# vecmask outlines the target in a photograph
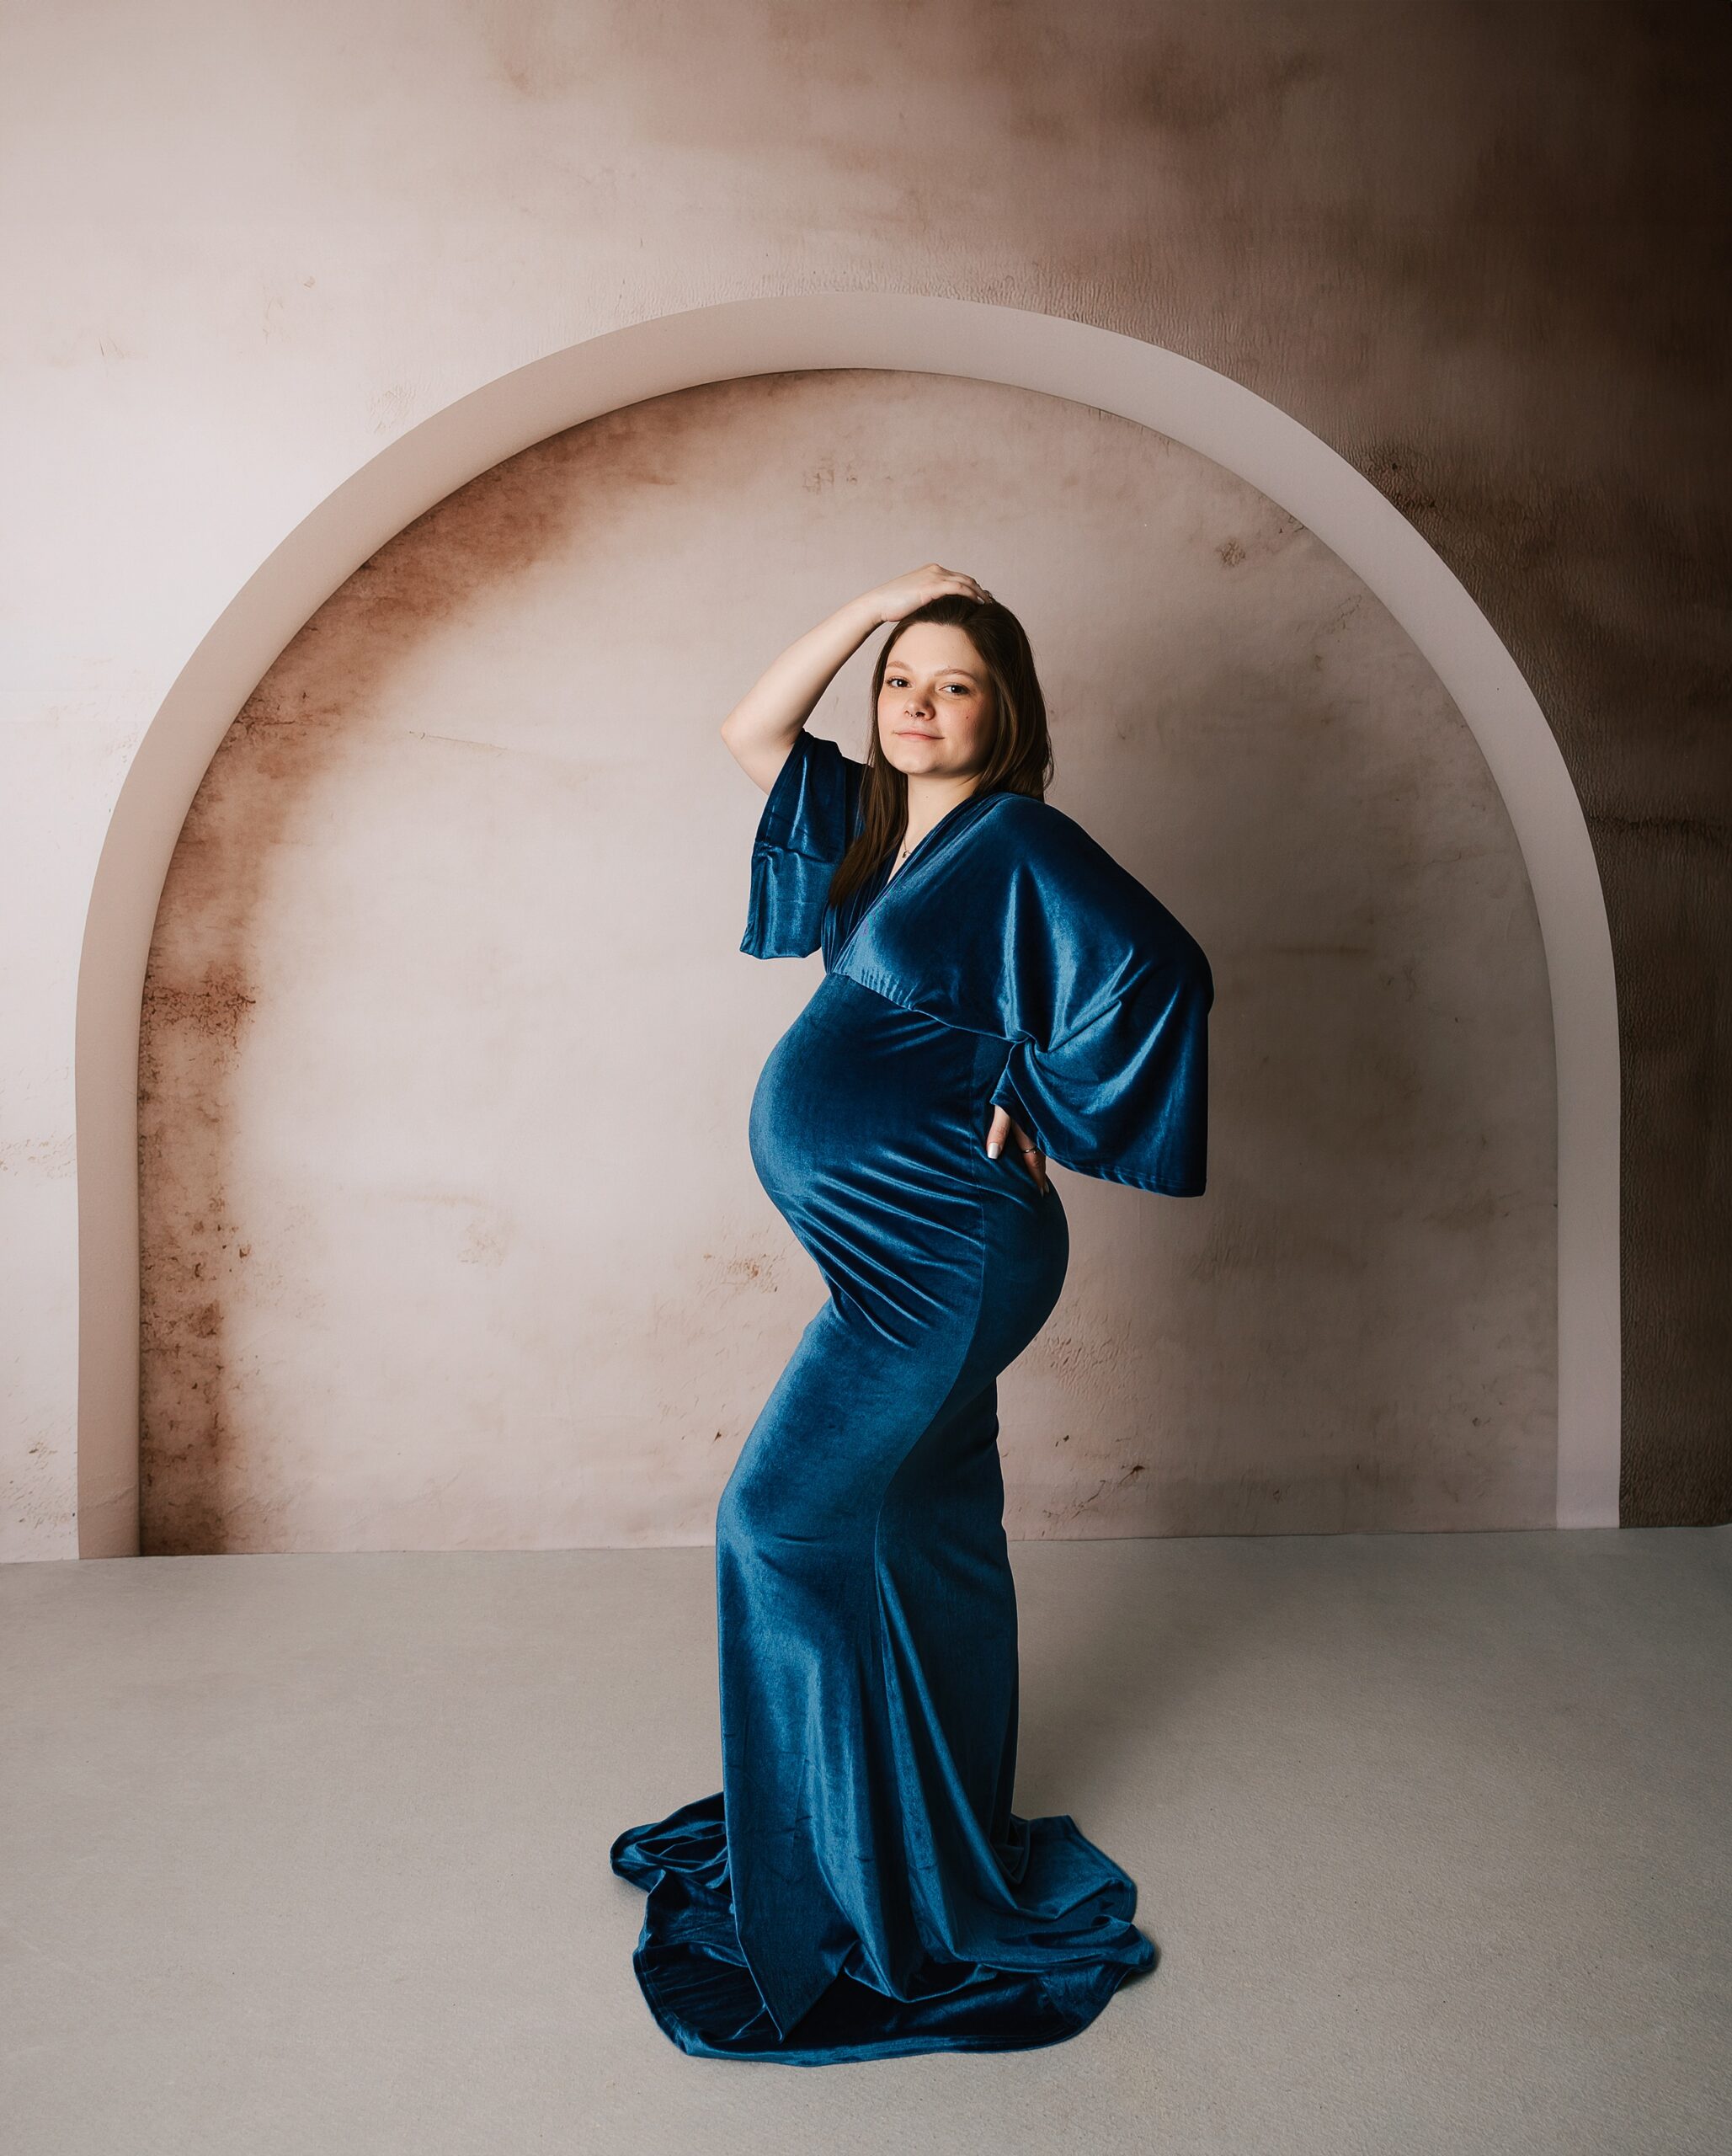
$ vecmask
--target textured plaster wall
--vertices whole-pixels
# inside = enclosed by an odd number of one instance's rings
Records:
[[[631,407],[512,460],[417,521],[323,607],[258,687],[209,771],[170,872],[150,964],[142,1049],[147,1550],[499,1545],[706,1540],[722,1481],[823,1287],[754,1178],[743,1134],[756,1070],[818,974],[740,955],[749,843],[762,799],[715,738],[718,718],[787,638],[926,539],[1023,611],[1043,668],[1060,771],[1053,794],[1166,898],[1209,949],[1216,978],[1211,1193],[1191,1205],[1061,1177],[1075,1249],[1065,1299],[1002,1393],[1011,1531],[1038,1534],[1545,1525],[1552,1518],[1556,1428],[1554,1077],[1543,953],[1515,836],[1473,736],[1400,629],[1334,556],[1242,481],[1135,424],[1036,394],[938,377],[849,372],[757,378]],[[837,682],[816,722],[860,754],[874,638]]]
[[[1624,1065],[1625,1519],[1700,1521],[1732,1514],[1724,1309],[1729,1245],[1729,889],[1725,729],[1724,177],[1717,145],[1729,26],[1720,6],[1250,0],[1244,6],[930,5],[576,7],[179,2],[10,10],[0,110],[6,321],[0,351],[0,429],[12,510],[0,536],[0,924],[8,1007],[0,1057],[0,1307],[6,1314],[0,1550],[56,1556],[76,1547],[77,1222],[72,1059],[73,985],[94,857],[132,750],[187,654],[271,547],[386,440],[481,382],[619,323],[749,293],[839,286],[952,293],[1072,316],[1150,339],[1225,371],[1295,414],[1384,488],[1460,574],[1529,675],[1577,780],[1604,873],[1617,963]]]

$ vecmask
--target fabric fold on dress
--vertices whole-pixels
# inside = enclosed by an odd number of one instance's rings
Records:
[[[649,1896],[633,1968],[658,2026],[691,2056],[779,2061],[807,2066],[944,2050],[980,2052],[1037,2047],[1074,2036],[1095,2019],[1121,1983],[1155,1966],[1156,1948],[1134,1925],[1135,1885],[1063,1815],[1018,1822],[1021,1838],[1005,1853],[1005,1876],[1020,1886],[1024,1905],[1048,1904],[1057,1913],[1044,1943],[1026,1951],[1026,1967],[1015,1967],[1011,1949],[994,1947],[987,1962],[928,1957],[898,1993],[885,1990],[857,1945],[786,2027],[769,2006],[738,1941],[729,1897],[722,1796],[718,1793],[686,1805],[664,1822],[626,1831],[613,1844],[611,1868]]]

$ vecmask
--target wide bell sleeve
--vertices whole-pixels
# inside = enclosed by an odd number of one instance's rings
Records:
[[[1053,1162],[1081,1174],[1175,1196],[1201,1195],[1206,1187],[1207,1014],[1214,996],[1212,972],[1202,949],[1170,911],[1071,818],[1030,796],[994,800],[896,908],[881,899],[843,957],[841,970],[910,1007],[1006,1040],[1007,1056],[989,1100],[1005,1107]]]
[[[1180,947],[1146,964],[1106,1005],[1079,1025],[1058,1027],[1046,1041],[1032,1035],[1015,1039],[990,1101],[1005,1107],[1050,1159],[1077,1172],[1171,1195],[1202,1195],[1207,1184],[1207,1014],[1213,995],[1207,962]]]
[[[766,797],[753,844],[748,919],[740,951],[759,958],[807,956],[820,948],[829,882],[852,839],[863,765],[845,755],[836,743],[801,728]]]

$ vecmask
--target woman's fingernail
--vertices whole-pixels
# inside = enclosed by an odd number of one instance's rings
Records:
[[[994,1139],[989,1139],[987,1148],[989,1156],[995,1159],[999,1156],[1002,1148],[1001,1141]]]

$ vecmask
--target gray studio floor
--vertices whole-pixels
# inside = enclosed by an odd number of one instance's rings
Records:
[[[652,2023],[629,1968],[642,1898],[607,1868],[611,1837],[717,1785],[710,1550],[156,1559],[2,1567],[5,1933],[0,2112],[8,2156],[560,2152],[1091,2151],[1655,2156],[1730,2146],[1728,1829],[1732,1760],[1732,1529],[1019,1545],[1024,1684],[1019,1812],[1068,1811],[1132,1874],[1162,1961],[1071,2042],[1019,2054],[934,2056],[810,2069],[688,2058]]]

